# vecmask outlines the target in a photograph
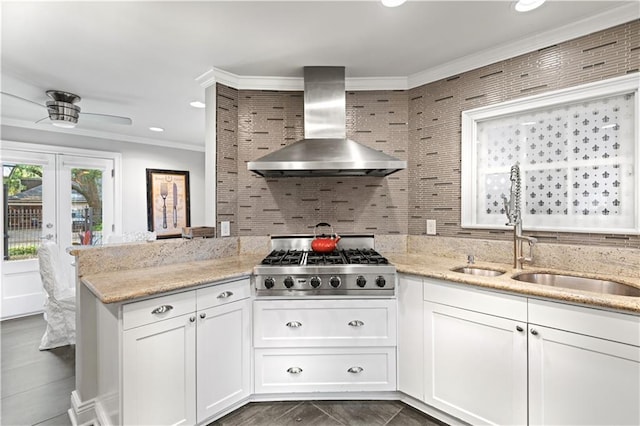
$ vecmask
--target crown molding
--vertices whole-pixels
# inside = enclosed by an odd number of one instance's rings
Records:
[[[441,65],[409,76],[409,88],[413,88],[458,74],[492,64],[556,44],[629,22],[640,18],[640,8],[637,2],[630,3],[597,15],[549,31],[513,41],[460,58]]]
[[[175,149],[203,152],[205,151],[204,145],[198,146],[177,141],[161,140],[101,131],[78,128],[68,129],[60,128],[53,126],[49,126],[45,128],[41,125],[25,120],[6,118],[2,118],[1,125],[27,129],[68,134],[78,136],[83,136],[108,140],[158,146]]]
[[[346,78],[345,82],[346,90],[356,91],[377,90],[404,90],[413,88],[474,69],[508,59],[559,43],[632,21],[640,18],[640,9],[635,1],[630,3],[591,17],[545,32],[499,45],[405,77],[382,77]],[[239,90],[267,90],[300,91],[304,89],[303,78],[267,76],[243,76],[235,74],[213,67],[195,79],[204,88],[217,82]]]

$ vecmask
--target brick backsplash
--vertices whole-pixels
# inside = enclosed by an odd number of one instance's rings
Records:
[[[217,138],[218,219],[231,221],[233,235],[243,236],[309,232],[317,222],[329,222],[340,232],[372,232],[376,234],[423,235],[426,230],[425,219],[437,219],[438,236],[502,240],[513,238],[509,231],[463,229],[460,225],[460,165],[461,111],[634,72],[640,68],[640,20],[629,23],[558,44],[405,91],[367,91],[347,92],[347,133],[349,138],[408,161],[408,169],[383,178],[295,178],[263,179],[246,170],[246,163],[304,137],[302,92],[237,90],[218,84]],[[534,232],[541,242],[615,246],[640,248],[640,235],[624,235],[545,232]]]

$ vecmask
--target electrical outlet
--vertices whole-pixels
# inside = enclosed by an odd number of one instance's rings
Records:
[[[426,234],[429,235],[436,235],[436,220],[426,220]]]
[[[223,221],[219,224],[221,225],[220,229],[220,233],[221,237],[231,236],[230,235],[230,222],[228,221]]]

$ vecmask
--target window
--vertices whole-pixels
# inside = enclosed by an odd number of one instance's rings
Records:
[[[462,112],[462,227],[503,229],[507,220],[504,210],[503,197],[509,197],[510,184],[509,173],[511,166],[518,162],[521,170],[521,199],[523,224],[526,229],[552,231],[618,233],[636,233],[640,230],[639,219],[639,192],[638,93],[638,78],[636,74]]]

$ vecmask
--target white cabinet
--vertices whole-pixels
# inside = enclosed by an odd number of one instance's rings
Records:
[[[527,424],[527,323],[447,305],[463,299],[456,288],[452,287],[448,289],[448,297],[437,298],[440,303],[424,301],[424,402],[472,424]],[[498,306],[502,303],[510,304],[514,302],[508,295],[505,302],[498,295],[491,303]],[[432,284],[425,283],[425,299],[432,297]],[[522,309],[526,313],[526,299],[521,299]]]
[[[250,393],[251,313],[250,286],[248,278],[236,281],[122,305],[122,423],[152,425],[176,424],[187,425],[200,423],[247,397]]]
[[[423,344],[424,338],[423,309],[423,286],[421,278],[399,274],[397,286],[398,301],[398,390],[419,400],[424,399],[424,355]]]
[[[159,321],[125,331],[123,335],[123,416],[125,424],[138,425],[190,425],[196,423],[196,400],[195,396],[196,368],[195,346],[196,340],[196,332],[195,317],[190,314]]]
[[[539,301],[530,301],[529,350],[529,421],[531,425],[570,425],[581,424],[620,425],[640,425],[640,348],[636,343],[640,336],[640,319],[635,316],[570,306],[564,306],[554,303]],[[625,343],[608,340],[605,336],[614,334]],[[577,331],[573,332],[556,329],[560,322],[564,322],[564,328]],[[609,334],[603,327],[603,323],[613,328]],[[549,328],[538,324],[549,324]]]
[[[249,396],[250,390],[251,300],[245,299],[198,311],[197,326],[197,417],[199,423],[239,401]],[[219,290],[214,288],[215,292],[223,295],[226,290]],[[197,298],[200,302],[200,293]]]
[[[432,279],[423,279],[424,319],[423,339],[424,347],[424,402],[469,423],[553,425],[598,424],[640,424],[640,316],[499,293]],[[399,360],[410,359],[411,344],[402,342],[415,337],[410,332],[399,331]],[[403,388],[403,376],[410,383],[410,370],[400,365],[400,390],[414,396]],[[409,294],[401,287],[417,277],[401,280],[400,293],[401,300]],[[400,326],[407,323],[403,306],[399,310]]]
[[[312,300],[260,300],[254,302],[255,393],[371,391],[396,390],[396,299],[316,299]]]

